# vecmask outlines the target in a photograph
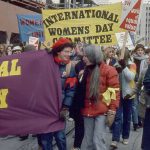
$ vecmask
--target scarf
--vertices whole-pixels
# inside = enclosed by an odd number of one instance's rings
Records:
[[[54,56],[54,60],[58,65],[62,64],[60,65],[65,65],[69,63],[70,61],[71,60],[66,61],[57,56]]]

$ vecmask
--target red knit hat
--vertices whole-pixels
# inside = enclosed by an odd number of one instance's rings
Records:
[[[63,45],[68,44],[66,43],[71,43],[71,41],[69,39],[65,38],[61,38],[55,42],[52,46],[52,49],[56,49]]]

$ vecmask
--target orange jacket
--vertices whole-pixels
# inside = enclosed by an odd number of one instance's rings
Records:
[[[120,96],[119,87],[119,76],[115,68],[114,68],[103,63],[100,66],[100,92],[99,101],[96,103],[93,102],[88,99],[89,92],[90,78],[90,74],[87,78],[86,90],[86,94],[84,102],[84,109],[83,107],[82,111],[83,116],[93,117],[99,115],[107,113],[108,110],[110,109],[116,111],[119,105]],[[116,91],[115,89],[116,99],[117,100],[112,99],[110,100],[110,104],[108,105],[102,100],[104,100],[104,96],[102,94],[106,92],[108,89],[109,88],[117,89]],[[112,94],[111,92],[110,96]]]

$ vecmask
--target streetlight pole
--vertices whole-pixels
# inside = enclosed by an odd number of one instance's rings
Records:
[[[76,0],[73,0],[73,8],[76,8]]]
[[[66,9],[68,4],[67,0],[64,0],[64,8]]]
[[[70,0],[68,0],[67,5],[68,3],[68,7],[66,7],[70,9],[70,4],[71,4]]]
[[[84,0],[81,0],[81,7],[84,7]]]
[[[45,10],[46,9],[48,9],[49,5],[51,5],[53,3],[52,0],[46,0]]]

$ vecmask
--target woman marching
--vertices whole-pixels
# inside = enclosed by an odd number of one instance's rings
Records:
[[[91,45],[87,45],[84,49],[84,53],[83,60],[86,64],[86,68],[83,75],[83,80],[86,80],[86,92],[84,102],[84,106],[82,110],[82,114],[84,117],[84,138],[81,146],[81,150],[106,150],[106,141],[105,137],[106,121],[109,126],[111,126],[115,116],[116,110],[119,104],[119,83],[117,71],[113,67],[106,65],[103,61],[103,55],[99,46]]]

